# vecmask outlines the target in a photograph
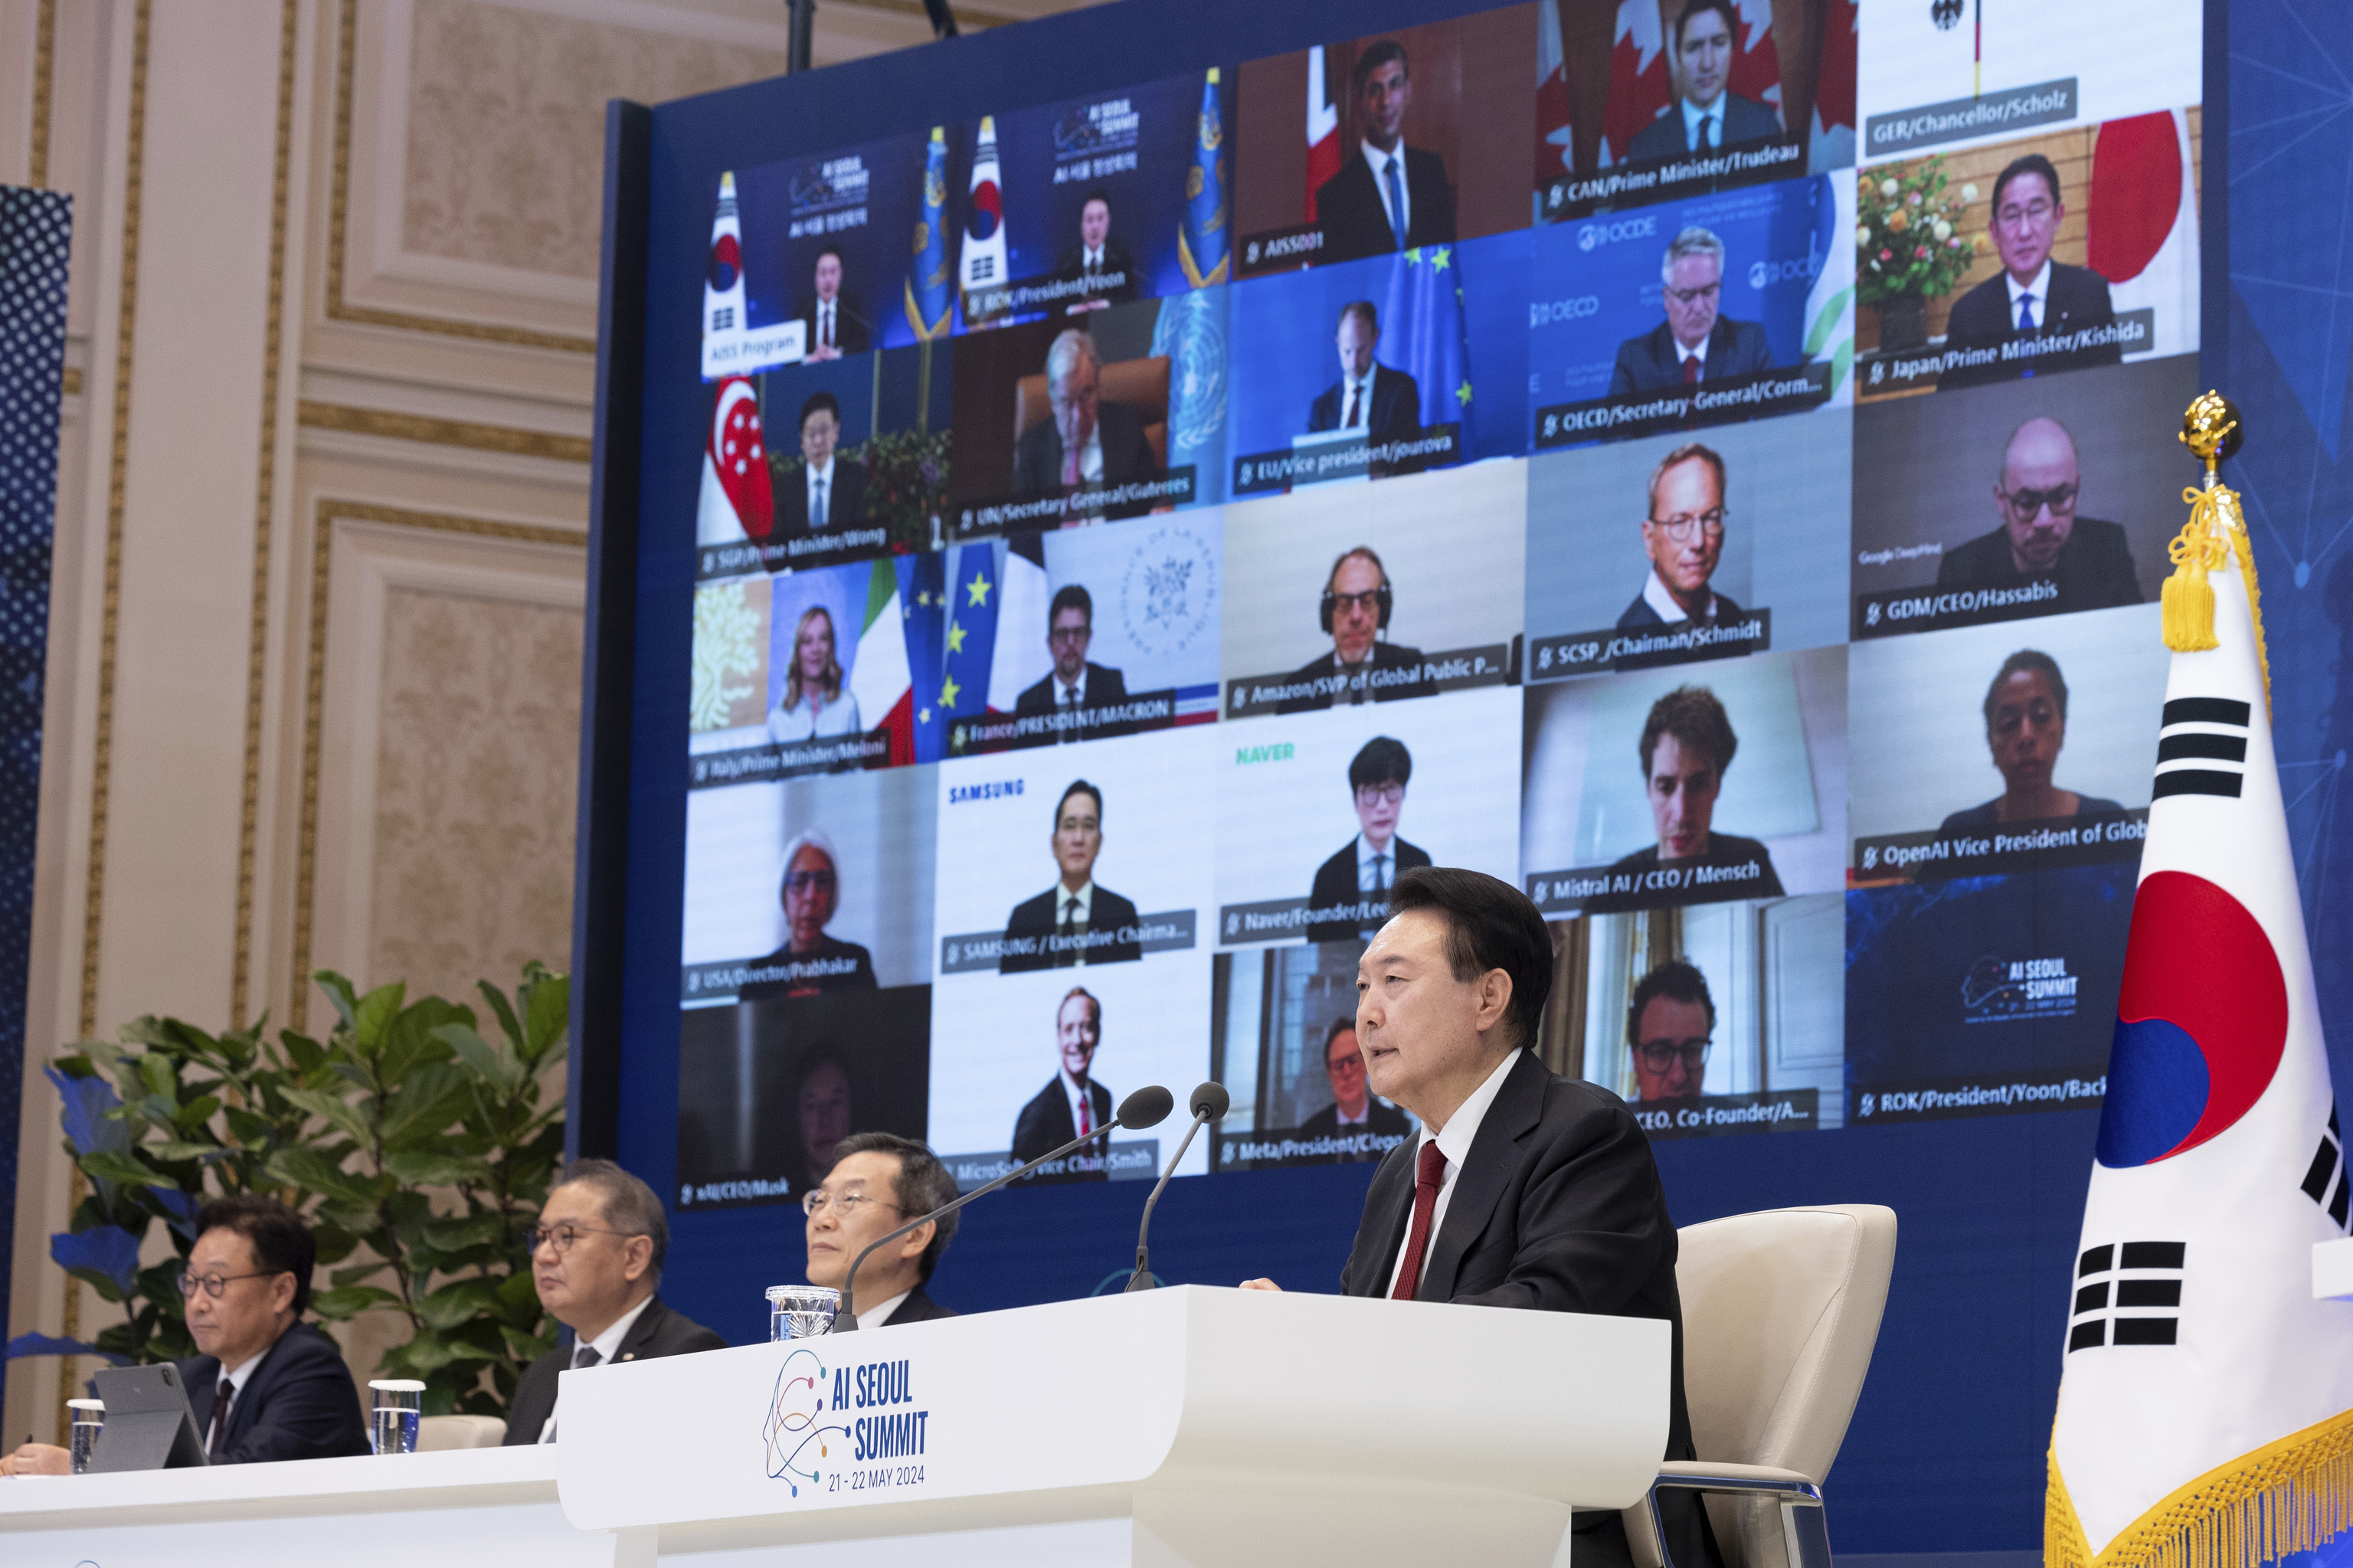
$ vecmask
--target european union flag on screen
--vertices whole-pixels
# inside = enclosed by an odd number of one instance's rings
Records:
[[[1407,249],[1396,257],[1381,326],[1380,361],[1414,376],[1420,393],[1420,422],[1426,427],[1470,423],[1472,397],[1458,249],[1451,245],[1428,245]]]
[[[914,761],[936,761],[945,755],[944,738],[950,726],[936,705],[941,688],[947,599],[944,553],[935,551],[894,557],[900,600],[905,614],[903,624],[913,721]]]
[[[931,697],[947,726],[949,747],[956,749],[955,727],[986,713],[993,666],[994,642],[1005,577],[1002,543],[966,544],[949,552],[953,559],[943,637],[942,675],[936,693],[917,694]]]
[[[1194,161],[1186,179],[1187,202],[1185,222],[1179,236],[1180,260],[1189,283],[1196,288],[1224,283],[1228,273],[1227,213],[1222,174],[1222,132],[1219,94],[1219,70],[1214,67],[1208,71],[1198,119]]]
[[[919,341],[944,337],[948,331],[954,264],[947,254],[945,222],[947,150],[944,127],[935,127],[932,133],[923,184],[922,215],[917,230],[914,265],[905,285],[905,308],[909,323]]]

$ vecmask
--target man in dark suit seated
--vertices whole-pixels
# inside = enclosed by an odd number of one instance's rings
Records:
[[[1318,868],[1313,882],[1309,907],[1327,916],[1308,925],[1310,942],[1348,942],[1366,938],[1378,925],[1387,892],[1404,870],[1432,863],[1427,852],[1396,835],[1413,762],[1405,745],[1389,736],[1378,736],[1366,742],[1349,764],[1348,778],[1361,832]]]
[[[728,1348],[723,1339],[664,1305],[655,1293],[669,1243],[667,1221],[660,1201],[644,1181],[610,1160],[593,1159],[571,1161],[543,1204],[529,1245],[534,1286],[546,1310],[574,1333],[574,1343],[537,1357],[522,1373],[510,1404],[506,1446],[557,1441],[560,1376],[567,1371]]]
[[[1090,191],[1082,201],[1080,224],[1080,243],[1061,254],[1057,276],[1064,280],[1100,279],[1099,290],[1069,307],[1072,312],[1105,308],[1108,304],[1130,302],[1138,297],[1138,272],[1125,245],[1111,236],[1112,214],[1107,193],[1098,189]]]
[[[1057,806],[1050,846],[1060,872],[1057,885],[1043,893],[1015,906],[1008,918],[998,972],[1005,973],[1138,960],[1143,957],[1135,906],[1129,900],[1092,882],[1092,871],[1103,847],[1103,802],[1100,789],[1082,779],[1068,786]]]
[[[370,1452],[364,1418],[351,1372],[337,1344],[322,1330],[300,1320],[310,1301],[316,1241],[300,1219],[274,1199],[234,1193],[207,1202],[196,1214],[197,1237],[180,1281],[188,1329],[200,1353],[174,1363],[213,1465],[353,1456]],[[69,1475],[70,1453],[64,1447],[28,1442],[0,1463],[0,1475]]]
[[[2043,606],[2048,614],[2139,604],[2144,600],[2126,532],[2118,524],[2079,515],[2080,470],[2072,435],[2054,418],[2036,418],[2021,424],[2010,439],[1993,493],[2000,522],[1996,528],[1943,555],[1936,585],[1940,588],[2009,588],[2047,577],[2055,582],[2059,596]]]
[[[1136,410],[1120,403],[1098,403],[1100,364],[1092,337],[1074,327],[1059,334],[1050,344],[1045,368],[1051,414],[1020,433],[1016,447],[1014,493],[1017,497],[1043,496],[1073,490],[1083,484],[1116,484],[1158,479],[1162,471],[1145,432],[1145,421]],[[1115,518],[1143,514],[1153,504],[1146,500],[1107,509],[1106,515]]]
[[[1057,589],[1050,603],[1049,645],[1054,666],[1049,675],[1019,693],[1015,706],[1016,716],[1042,716],[1124,702],[1127,695],[1122,671],[1091,662],[1086,656],[1092,638],[1092,599],[1084,586],[1071,582]],[[1044,738],[1069,742],[1096,738],[1114,732],[1102,727],[1083,732],[1072,726]]]
[[[922,1225],[873,1254],[859,1270],[854,1291],[849,1291],[849,1271],[863,1249],[899,1226],[952,1202],[957,1195],[956,1181],[926,1145],[889,1132],[867,1131],[843,1138],[825,1182],[803,1196],[809,1283],[847,1291],[860,1330],[957,1315],[928,1296],[925,1288],[957,1227],[959,1214],[952,1213]]]
[[[1990,231],[2003,270],[1971,289],[1954,303],[1947,324],[1947,348],[1998,349],[2013,342],[2037,340],[2113,324],[2114,312],[2107,281],[2090,269],[2056,262],[2050,256],[2065,212],[2056,167],[2042,154],[2028,154],[2010,162],[1995,180],[1990,206]],[[2041,370],[2120,363],[2122,345],[2108,343],[2047,355],[2024,355],[1976,366],[1956,366],[1939,376],[1939,389],[2014,378]]]
[[[1405,1114],[1370,1094],[1353,1015],[1345,1015],[1330,1024],[1324,1048],[1324,1067],[1335,1102],[1310,1116],[1298,1128],[1302,1138],[1372,1136],[1402,1138],[1412,1129]],[[1369,1162],[1379,1160],[1387,1150],[1370,1148],[1331,1155],[1333,1163]]]
[[[1630,893],[1587,900],[1586,909],[1595,912],[1722,898],[1779,897],[1783,893],[1767,847],[1759,841],[1712,832],[1712,813],[1738,741],[1720,701],[1706,687],[1680,686],[1652,705],[1639,743],[1648,799],[1654,816],[1655,842],[1611,864],[1610,873],[1633,876],[1636,885]],[[1650,874],[1662,869],[1715,874],[1662,896],[1641,884]]]
[[[1976,807],[1948,814],[1940,826],[1940,832],[1984,832],[2008,823],[2118,817],[2126,810],[2119,801],[2057,788],[2053,780],[2056,758],[2064,744],[2069,691],[2058,663],[2046,653],[2031,649],[2014,652],[2000,668],[1988,691],[1983,708],[1986,737],[1993,762],[2004,783],[2004,793]]]
[[[1533,1052],[1556,959],[1542,916],[1516,887],[1473,871],[1424,867],[1405,874],[1391,895],[1391,916],[1360,961],[1356,1024],[1372,1090],[1414,1114],[1421,1133],[1390,1151],[1376,1171],[1340,1288],[1351,1296],[1659,1319],[1672,1324],[1666,1459],[1695,1458],[1683,1383],[1676,1234],[1647,1139],[1623,1099],[1599,1086],[1554,1075]],[[1661,1496],[1668,1553],[1678,1568],[1718,1568],[1722,1559],[1696,1497],[1671,1489]],[[1573,1555],[1577,1563],[1630,1563],[1619,1514],[1602,1511],[1577,1515]],[[1243,1288],[1279,1289],[1261,1277]]]
[[[801,408],[798,440],[804,461],[799,471],[776,487],[776,537],[790,537],[831,529],[855,526],[866,520],[867,475],[858,461],[838,457],[837,444],[840,430],[840,406],[832,393],[821,390],[811,395]]]
[[[1382,640],[1394,612],[1394,594],[1379,556],[1366,546],[1343,553],[1328,575],[1319,605],[1320,626],[1333,638],[1334,648],[1283,678],[1283,684],[1313,688],[1328,683],[1328,689],[1310,691],[1285,700],[1278,711],[1291,713],[1435,694],[1435,684],[1421,677],[1422,651]]]
[[[1101,1128],[1113,1118],[1113,1092],[1092,1077],[1091,1064],[1100,1044],[1102,1019],[1101,1001],[1082,986],[1066,992],[1057,1011],[1057,1041],[1060,1065],[1053,1079],[1022,1107],[1018,1116],[1010,1153],[1015,1163],[1037,1159],[1082,1135]],[[1069,1158],[1061,1180],[1107,1180],[1102,1160],[1103,1144],[1086,1145]],[[1055,1180],[1052,1174],[1041,1171],[1028,1181]]]
[[[867,352],[871,343],[870,324],[857,295],[843,291],[844,267],[841,250],[830,244],[820,249],[815,262],[812,294],[804,298],[798,315],[806,328],[804,359],[809,362],[822,362]]]
[[[1725,460],[1706,445],[1694,442],[1680,445],[1664,457],[1651,475],[1641,535],[1651,569],[1648,581],[1616,623],[1620,630],[1737,621],[1745,612],[1730,597],[1714,592],[1708,585],[1721,557],[1727,515]]]
[[[1361,140],[1352,154],[1344,154],[1342,169],[1315,190],[1315,216],[1324,238],[1316,258],[1323,262],[1347,260],[1427,245],[1452,242],[1456,238],[1455,196],[1440,154],[1402,144],[1401,127],[1411,96],[1409,64],[1405,49],[1392,39],[1381,39],[1368,46],[1357,58],[1353,71],[1353,95]]]
[[[739,1001],[877,989],[870,951],[861,945],[833,938],[825,929],[839,907],[839,872],[832,840],[819,829],[803,831],[786,846],[780,895],[788,931],[786,945],[753,963],[754,968],[787,971],[777,979],[747,983],[738,990]]]
[[[1772,108],[1725,90],[1740,22],[1731,0],[1690,0],[1674,24],[1672,44],[1681,90],[1672,106],[1632,137],[1628,161],[1644,162],[1767,140],[1782,134],[1783,127]]]
[[[1662,262],[1662,298],[1666,321],[1649,333],[1620,343],[1609,391],[1612,397],[1724,381],[1771,368],[1771,353],[1762,324],[1718,315],[1725,251],[1720,238],[1702,227],[1683,228],[1671,243]]]
[[[1342,378],[1317,397],[1311,408],[1309,430],[1314,433],[1347,429],[1363,431],[1368,447],[1418,440],[1422,432],[1418,382],[1410,374],[1377,364],[1374,355],[1380,335],[1377,310],[1369,301],[1353,301],[1342,307],[1335,337]],[[1426,463],[1416,456],[1372,462],[1370,471],[1377,477],[1422,471]]]

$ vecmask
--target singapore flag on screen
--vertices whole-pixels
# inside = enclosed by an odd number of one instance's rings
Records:
[[[2174,653],[2158,730],[2154,788],[2084,1217],[2073,1272],[2049,1473],[2044,1562],[2051,1568],[2175,1563],[2241,1568],[2321,1545],[2353,1514],[2345,1456],[2353,1441],[2353,1302],[2314,1299],[2313,1247],[2346,1234],[2348,1180],[2273,745],[2265,678],[2239,556],[2248,541],[2241,524],[2227,529],[2230,553],[2211,574],[2216,648]]]

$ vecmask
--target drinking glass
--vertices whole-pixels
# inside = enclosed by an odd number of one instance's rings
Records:
[[[72,1473],[79,1475],[88,1472],[103,1424],[105,1406],[103,1401],[89,1398],[77,1398],[67,1401],[70,1414],[70,1450]]]
[[[408,1454],[417,1451],[421,1418],[421,1398],[427,1385],[419,1380],[371,1380],[372,1416],[370,1435],[373,1452],[378,1455]]]
[[[839,1308],[840,1293],[836,1288],[815,1286],[776,1286],[765,1292],[770,1310],[770,1341],[813,1337],[828,1333]]]

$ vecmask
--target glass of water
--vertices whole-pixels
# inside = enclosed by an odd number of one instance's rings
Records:
[[[370,1436],[373,1451],[377,1455],[409,1454],[417,1451],[421,1418],[421,1400],[427,1385],[420,1380],[371,1380],[372,1414]]]
[[[765,1294],[769,1305],[771,1342],[828,1334],[840,1305],[839,1290],[818,1286],[776,1286],[768,1288]]]
[[[77,1398],[67,1401],[70,1414],[70,1451],[72,1474],[80,1475],[89,1470],[104,1419],[104,1401],[88,1398]]]

